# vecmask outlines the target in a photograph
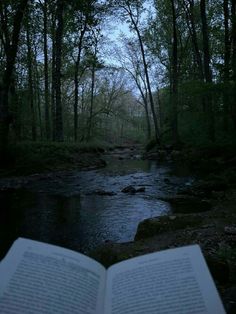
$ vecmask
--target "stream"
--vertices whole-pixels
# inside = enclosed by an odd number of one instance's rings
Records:
[[[141,160],[139,155],[130,157],[127,151],[116,151],[104,156],[108,166],[100,169],[87,171],[68,171],[39,176],[27,182],[19,189],[9,189],[0,193],[1,210],[0,215],[1,222],[0,237],[0,259],[5,254],[14,240],[18,237],[25,237],[62,246],[85,253],[89,250],[93,249],[107,241],[120,242],[133,241],[139,222],[147,218],[163,215],[171,212],[170,205],[158,198],[174,193],[183,187],[190,184],[193,179],[180,171],[177,176],[170,164],[161,164],[155,161]],[[145,191],[133,194],[123,193],[122,189],[131,185],[136,188],[145,188]]]

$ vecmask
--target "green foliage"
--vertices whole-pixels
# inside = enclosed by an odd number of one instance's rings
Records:
[[[77,146],[80,152],[103,152],[108,149],[112,147],[113,146],[109,143],[101,140],[92,140],[88,142],[80,142]],[[76,144],[71,144],[74,145]]]
[[[9,174],[28,174],[38,172],[61,170],[65,169],[69,169],[73,168],[77,166],[77,162],[81,155],[87,153],[98,153],[103,152],[111,146],[108,143],[95,141],[93,142],[76,144],[72,143],[43,142],[25,142],[19,143],[15,145],[11,145],[9,149],[9,161],[10,159],[9,168],[5,171]]]
[[[145,149],[147,152],[151,151],[154,147],[155,149],[155,147],[157,143],[155,139],[152,139],[146,144]]]
[[[179,114],[179,132],[182,140],[187,144],[193,146],[205,145],[209,145],[209,141],[206,136],[206,129],[205,125],[204,116],[201,112],[193,112],[187,111]]]
[[[212,99],[215,124],[215,130],[216,136],[215,145],[233,145],[235,142],[235,137],[236,133],[233,124],[232,118],[228,116],[228,131],[224,130],[224,117],[225,113],[224,111],[223,96],[226,91],[229,99],[233,99],[233,96],[231,84],[221,83],[209,83],[207,84],[198,80],[190,80],[180,84],[179,86],[178,119],[179,133],[181,141],[190,146],[196,147],[205,146],[211,147],[212,141],[208,139],[207,126],[209,118],[209,115],[206,109],[209,99]],[[160,92],[160,98],[162,117],[162,125],[163,141],[168,144],[172,142],[171,125],[171,120],[172,110],[169,92],[168,88],[163,88]]]
[[[173,143],[173,120],[174,112],[170,92],[173,81],[172,59],[173,55],[173,21],[171,1],[154,0],[150,9],[147,1],[134,0],[110,1],[84,0],[64,1],[64,28],[63,32],[61,80],[62,110],[62,117],[64,129],[64,136],[67,141],[93,139],[93,143],[81,143],[79,149],[96,150],[96,141],[105,139],[111,142],[133,141],[144,142],[146,129],[145,114],[143,108],[139,108],[137,102],[138,98],[126,76],[120,69],[106,65],[102,58],[101,47],[110,45],[103,36],[107,23],[108,14],[115,20],[126,22],[134,35],[134,25],[138,26],[145,48],[145,53],[151,73],[150,77],[152,88],[158,85],[160,98],[160,130],[163,145]],[[178,47],[178,128],[180,140],[190,146],[210,146],[207,133],[210,116],[206,111],[209,97],[213,99],[212,111],[215,116],[216,143],[231,144],[235,135],[232,119],[235,115],[235,80],[232,65],[234,60],[229,60],[228,78],[226,74],[227,67],[225,45],[224,9],[221,3],[207,2],[207,21],[209,29],[210,65],[213,77],[212,83],[205,83],[204,71],[204,49],[201,18],[199,2],[176,2]],[[55,44],[55,14],[58,1],[30,1],[22,25],[13,83],[9,94],[10,138],[16,141],[31,140],[33,136],[33,127],[35,127],[38,139],[54,138],[52,131],[55,127],[54,106],[51,93],[55,84],[52,79],[53,69],[53,44]],[[19,144],[16,151],[11,154],[10,162],[17,160],[23,164],[25,153],[27,163],[33,167],[43,168],[48,162],[50,168],[56,158],[63,163],[70,163],[70,149],[67,145],[64,150],[53,143],[36,145],[32,144]],[[13,30],[13,22],[18,2],[4,0],[1,5],[4,9],[0,19],[2,26],[0,40],[2,48],[0,52],[0,69],[5,70],[7,58],[4,41]],[[27,26],[31,40],[33,87],[33,105],[30,100],[28,84],[30,68],[27,59],[27,48],[26,35]],[[47,64],[50,89],[46,102],[46,88],[43,83],[47,81],[44,73],[46,52],[48,60]],[[133,45],[131,64],[135,59],[134,52],[139,54],[139,50]],[[44,120],[46,108],[50,108],[48,123]],[[92,83],[91,70],[95,64],[94,87]],[[152,149],[155,144],[153,140],[147,144],[147,150]],[[44,35],[46,35],[48,42],[46,51],[44,51]],[[233,34],[232,24],[229,18],[229,33]],[[193,31],[196,31],[195,45],[193,41]],[[47,25],[44,25],[44,13],[46,13]],[[138,65],[136,71],[141,71],[142,65]],[[92,86],[95,92],[91,102]],[[146,84],[141,84],[144,93]],[[227,114],[228,127],[224,119]],[[47,125],[50,132],[50,137],[47,133]],[[149,114],[151,120],[151,111],[149,107]],[[234,54],[231,50],[230,59]],[[0,73],[0,83],[3,78]],[[198,50],[200,62],[197,54],[196,49]],[[129,43],[134,42],[129,38]],[[128,67],[127,62],[123,67]],[[156,107],[157,116],[159,111]]]
[[[53,164],[57,168],[58,166],[68,164],[71,162],[71,158],[72,152],[75,153],[77,149],[75,146],[68,145],[59,143],[40,143],[28,142],[18,143],[15,147],[11,147],[12,154],[14,157],[14,161],[17,171],[25,173],[25,172],[29,171],[29,173],[33,171],[34,172],[45,170],[49,170],[53,168]]]
[[[217,253],[218,256],[222,259],[227,261],[231,261],[236,262],[236,248],[232,248],[232,247],[225,246],[225,247],[220,248]]]

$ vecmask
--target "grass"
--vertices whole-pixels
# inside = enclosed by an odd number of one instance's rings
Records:
[[[104,142],[93,141],[93,142],[75,144],[75,143],[44,142],[21,142],[14,145],[10,145],[9,150],[9,158],[7,167],[1,170],[0,175],[4,176],[9,175],[24,175],[33,173],[57,170],[71,169],[76,166],[83,156],[83,154],[90,154],[95,155],[103,152],[111,146]]]
[[[234,248],[226,246],[226,247],[221,248],[217,253],[218,256],[223,260],[227,260],[236,262],[236,248]]]

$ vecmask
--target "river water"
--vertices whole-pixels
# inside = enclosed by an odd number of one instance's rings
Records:
[[[1,209],[0,214],[1,221],[0,238],[0,257],[2,257],[16,238],[20,236],[50,243],[62,246],[86,253],[88,251],[107,241],[120,242],[132,241],[136,232],[138,223],[147,218],[166,214],[171,212],[170,205],[158,198],[174,193],[179,189],[190,183],[192,179],[187,176],[173,174],[171,165],[165,164],[160,164],[156,162],[138,159],[130,160],[124,160],[108,157],[106,167],[99,170],[66,172],[40,177],[25,184],[24,188],[6,191],[0,194]],[[139,188],[144,186],[145,192],[130,194],[121,193],[122,189],[130,185]],[[114,195],[99,195],[98,191],[113,192]]]

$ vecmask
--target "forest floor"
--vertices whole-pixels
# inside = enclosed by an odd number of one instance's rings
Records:
[[[29,142],[22,142],[10,147],[8,164],[3,167],[5,168],[0,168],[0,177],[25,176],[29,175],[42,174],[52,172],[70,170],[80,170],[85,169],[87,170],[99,168],[105,166],[105,161],[101,158],[101,154],[107,149],[109,149],[109,145],[106,143],[83,143],[81,144],[65,143]]]

